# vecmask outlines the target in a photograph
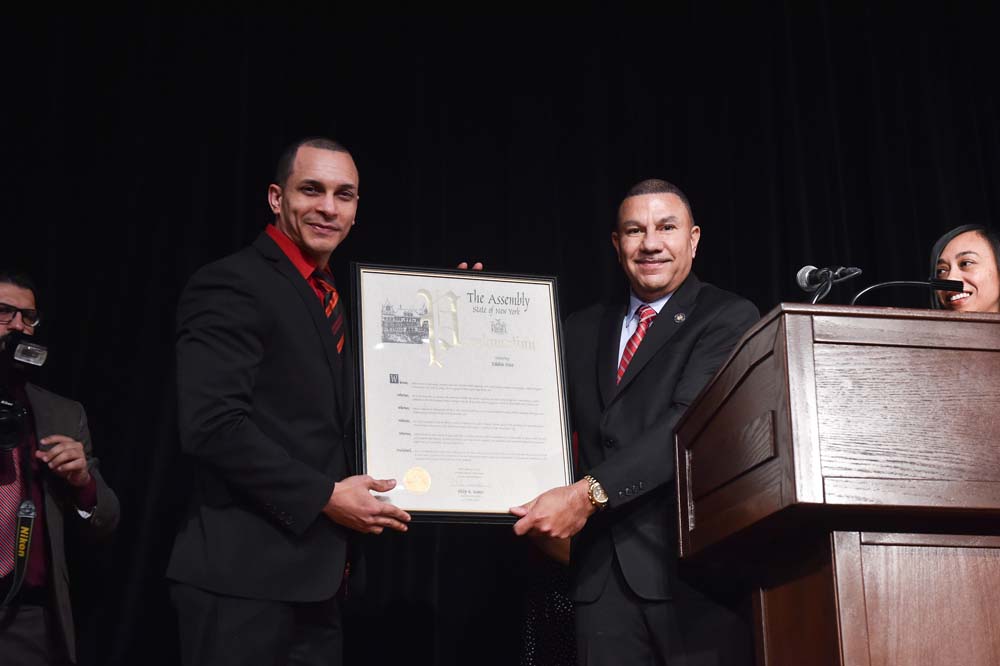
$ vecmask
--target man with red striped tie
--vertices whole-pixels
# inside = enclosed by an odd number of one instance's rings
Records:
[[[619,208],[611,240],[630,287],[619,302],[595,305],[569,317],[564,328],[571,420],[578,436],[581,479],[572,485],[553,489],[511,512],[519,517],[514,532],[559,540],[571,538],[572,594],[576,619],[578,663],[590,665],[653,664],[676,666],[753,664],[753,652],[747,625],[731,608],[739,599],[718,599],[718,591],[706,593],[711,581],[692,581],[679,573],[677,559],[677,512],[674,481],[674,427],[685,410],[760,315],[753,303],[701,281],[691,271],[701,235],[684,192],[665,180],[644,180],[629,190]]]
[[[341,664],[342,655],[341,601],[349,580],[357,581],[361,560],[353,546],[357,534],[407,529],[408,513],[377,500],[368,491],[388,492],[396,483],[355,474],[353,375],[350,333],[343,298],[329,270],[330,257],[354,226],[359,197],[359,177],[352,155],[339,143],[318,137],[293,144],[280,159],[267,199],[275,218],[250,247],[198,270],[179,299],[176,349],[181,447],[195,462],[194,488],[187,515],[178,533],[167,573],[179,619],[182,660],[185,665]]]

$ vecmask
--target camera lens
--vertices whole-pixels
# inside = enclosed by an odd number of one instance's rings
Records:
[[[0,400],[0,450],[10,450],[16,448],[23,435],[27,414],[27,410],[15,401],[4,398]]]

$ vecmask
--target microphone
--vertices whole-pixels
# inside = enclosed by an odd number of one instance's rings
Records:
[[[830,267],[818,268],[809,264],[801,268],[796,275],[797,285],[803,290],[810,293],[816,291],[828,283],[838,283],[862,274],[862,269],[854,267]]]
[[[824,268],[820,268],[810,265],[805,265],[796,273],[796,282],[800,289],[810,293],[815,291],[823,284],[832,278],[833,272],[838,269]]]
[[[797,285],[803,290],[809,293],[814,293],[811,303],[816,304],[828,294],[834,284],[842,282],[861,274],[862,269],[854,267],[830,267],[818,268],[810,264],[801,268],[796,275]]]

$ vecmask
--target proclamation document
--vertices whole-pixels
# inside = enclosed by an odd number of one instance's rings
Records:
[[[507,509],[531,500],[546,490],[572,482],[572,461],[555,278],[505,275],[471,271],[427,270],[355,264],[354,268],[355,314],[359,368],[359,424],[363,472],[377,478],[395,478],[398,485],[390,492],[377,495],[425,520],[483,522],[514,520]]]

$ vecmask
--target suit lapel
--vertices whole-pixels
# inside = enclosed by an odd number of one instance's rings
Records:
[[[44,394],[37,390],[33,384],[27,383],[24,386],[26,395],[31,406],[31,411],[34,419],[36,436],[40,439],[54,433],[51,428],[49,416],[48,401],[44,399]]]
[[[26,383],[24,387],[26,395],[30,404],[31,412],[34,421],[36,438],[40,439],[55,434],[64,434],[70,429],[69,424],[58,422],[66,419],[59,419],[59,414],[54,410],[50,396],[31,383]]]
[[[600,392],[604,406],[608,405],[613,399],[617,391],[616,380],[621,334],[628,301],[617,306],[610,306],[605,309],[599,331],[598,356],[596,369]]]
[[[57,575],[52,579],[57,586],[64,585],[65,579],[58,574],[65,571],[64,551],[63,515],[51,482],[52,475],[43,473],[40,477],[43,490],[46,531],[52,548],[52,565]],[[35,427],[35,435],[38,441],[53,434],[76,434],[73,423],[65,423],[67,417],[60,415],[49,394],[30,383],[25,383],[25,390]]]
[[[338,354],[335,341],[330,329],[330,324],[326,316],[321,303],[312,288],[278,246],[266,233],[261,233],[253,245],[262,254],[291,285],[300,298],[321,342],[336,390],[334,392],[337,404],[333,406],[337,414],[343,416],[346,407],[345,402],[349,397],[343,389],[348,382],[344,381],[344,360],[348,351],[345,342],[344,357]],[[349,328],[345,320],[345,328]]]
[[[354,402],[355,382],[351,328],[346,319],[347,308],[345,303],[345,341],[343,352],[340,356],[343,362],[343,374],[341,384],[342,390],[337,393],[343,396],[340,402],[341,414],[345,435],[354,435]],[[344,442],[344,447],[348,462],[350,473],[354,474],[358,473],[356,442],[353,438]]]
[[[674,334],[681,329],[693,312],[701,284],[693,272],[669,299],[651,325],[617,386],[617,392],[620,394],[642,370],[647,363],[666,345]]]

